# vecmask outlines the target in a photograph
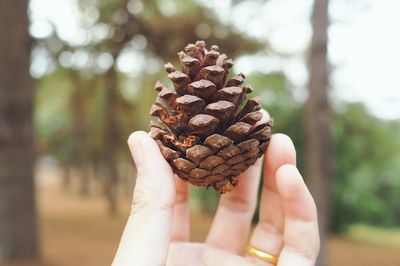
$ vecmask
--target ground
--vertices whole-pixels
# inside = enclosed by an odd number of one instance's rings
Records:
[[[54,181],[46,184],[38,184],[38,204],[40,215],[40,229],[39,234],[42,245],[41,250],[42,257],[40,262],[34,262],[30,261],[0,264],[0,266],[90,266],[110,265],[117,248],[118,244],[129,210],[129,198],[120,200],[120,212],[117,216],[112,218],[108,216],[105,208],[106,204],[100,196],[99,191],[86,198],[79,197],[76,192],[67,192],[62,190],[59,182]],[[329,240],[329,266],[382,266],[400,266],[400,247],[392,246],[390,247],[351,240],[334,236]],[[201,241],[205,236],[211,221],[211,215],[194,212],[191,219],[196,222],[196,227],[192,228],[192,241]]]

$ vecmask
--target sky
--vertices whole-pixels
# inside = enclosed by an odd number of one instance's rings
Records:
[[[347,101],[362,101],[373,115],[387,119],[400,119],[400,17],[398,13],[400,6],[400,0],[330,0],[331,25],[329,29],[329,57],[332,71],[331,80],[332,94],[334,102]],[[291,0],[249,1],[244,1],[230,9],[230,0],[196,0],[200,3],[214,10],[222,21],[233,26],[239,30],[259,39],[268,41],[274,51],[288,56],[284,57],[261,51],[256,57],[264,60],[255,60],[255,55],[237,59],[236,67],[241,70],[265,72],[279,70],[283,70],[293,85],[294,94],[300,101],[305,99],[307,76],[305,57],[311,35],[311,29],[309,21],[313,0]],[[85,37],[76,18],[80,15],[75,0],[31,0],[31,34],[36,37],[45,37],[51,33],[50,21],[54,24],[60,37],[73,43],[81,43],[85,41]],[[31,72],[38,77],[42,73],[44,61],[38,56],[32,65]],[[140,71],[129,60],[121,59],[119,65],[126,72]],[[139,0],[130,0],[130,12],[139,12],[144,4]],[[95,20],[98,15],[95,10],[88,10],[87,20]],[[103,64],[108,65],[113,62],[105,54],[101,59]],[[173,12],[173,6],[164,0],[166,12]],[[97,33],[100,37],[105,31],[100,26]],[[151,63],[157,66],[157,61]],[[135,55],[140,56],[140,52]]]

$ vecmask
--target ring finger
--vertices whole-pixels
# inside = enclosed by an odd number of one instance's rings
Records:
[[[265,158],[264,181],[262,195],[260,205],[260,220],[254,231],[250,240],[250,245],[255,248],[274,256],[278,256],[282,249],[283,245],[284,213],[281,198],[277,190],[276,181],[276,172],[279,167],[286,164],[290,164],[295,165],[296,161],[296,156],[293,144],[288,136],[281,134],[276,134],[271,139]],[[249,257],[258,265],[271,265],[253,257]]]

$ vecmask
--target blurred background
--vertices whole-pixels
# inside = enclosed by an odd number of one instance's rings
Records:
[[[163,69],[163,63],[177,61],[177,53],[188,43],[201,39],[209,45],[216,44],[236,61],[232,72],[247,74],[246,83],[252,85],[275,120],[274,132],[282,132],[293,138],[298,154],[298,164],[317,202],[323,246],[318,265],[400,265],[400,51],[399,18],[400,2],[395,0],[283,0],[58,0],[0,0],[0,266],[27,265],[111,265],[128,213],[135,179],[135,170],[126,145],[127,138],[132,131],[148,129],[149,118],[148,111],[156,96],[153,86],[157,79],[169,84]],[[191,199],[192,241],[200,241],[205,238],[219,197],[214,191],[192,187]]]

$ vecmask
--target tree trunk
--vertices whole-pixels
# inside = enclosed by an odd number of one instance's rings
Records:
[[[85,90],[87,90],[84,81],[80,75],[77,71],[72,70],[68,72],[70,77],[74,82],[75,88],[72,94],[70,103],[74,121],[73,126],[74,144],[75,150],[74,152],[76,156],[74,160],[78,171],[78,176],[80,179],[80,183],[79,192],[81,196],[85,197],[89,195],[90,191],[90,179],[89,168],[90,160],[88,139],[88,135],[87,131],[88,125],[86,112],[85,107]]]
[[[309,95],[305,110],[306,152],[305,165],[308,184],[316,202],[319,216],[319,224],[321,239],[321,251],[316,265],[326,265],[326,257],[329,215],[330,207],[330,187],[332,175],[331,154],[331,137],[330,126],[332,122],[330,105],[328,97],[329,79],[329,75],[327,55],[327,31],[329,23],[328,12],[328,0],[315,0],[312,17],[312,23],[313,33],[309,58]]]
[[[69,191],[71,187],[71,167],[66,165],[62,167],[63,171],[63,178],[62,187],[64,191]]]
[[[27,1],[18,1],[0,0],[0,261],[28,258],[35,258],[38,253],[38,247],[36,229],[36,214],[33,173],[34,157],[33,122],[32,116],[33,100],[33,84],[29,74],[30,54],[30,38],[28,32]]]
[[[109,212],[111,216],[115,215],[118,211],[117,207],[117,186],[119,178],[117,156],[118,158],[117,150],[120,140],[120,136],[118,127],[117,116],[118,114],[117,109],[119,102],[118,76],[114,67],[113,67],[106,73],[106,87],[107,93],[106,108],[105,139],[104,147],[105,159],[105,163],[107,170],[104,190],[109,204]]]

